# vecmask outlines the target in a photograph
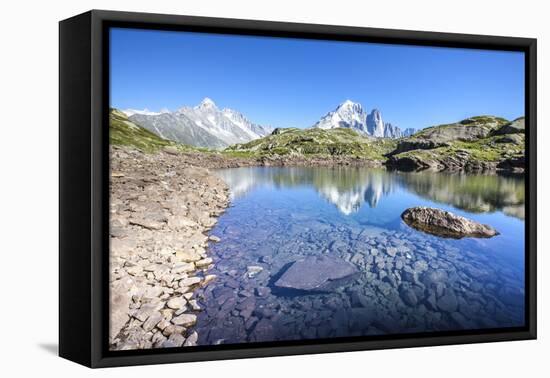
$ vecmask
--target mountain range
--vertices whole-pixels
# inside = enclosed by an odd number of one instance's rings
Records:
[[[346,100],[334,110],[328,113],[319,120],[313,127],[322,129],[345,128],[353,129],[365,135],[381,138],[397,138],[406,137],[414,134],[415,130],[411,128],[407,128],[403,132],[400,128],[389,123],[384,123],[381,113],[378,109],[374,109],[369,113],[365,110],[361,104],[354,102],[350,100]]]
[[[260,125],[252,122],[239,112],[228,108],[219,109],[211,99],[205,98],[198,105],[193,107],[185,106],[175,111],[163,110],[156,112],[144,110],[127,109],[123,111],[129,118],[133,122],[165,139],[193,146],[217,149],[222,149],[238,143],[244,143],[270,135],[273,131],[273,127]],[[415,129],[407,129],[403,131],[390,123],[384,123],[379,109],[374,109],[369,113],[358,103],[347,100],[321,118],[312,128],[326,129],[345,128],[354,130],[365,136],[370,136],[380,138],[399,138],[409,136],[414,133]]]
[[[237,164],[280,165],[304,164],[308,165],[355,164],[384,165],[401,170],[418,170],[478,172],[483,171],[501,171],[525,172],[525,117],[520,117],[511,121],[497,116],[483,115],[468,118],[457,122],[426,127],[408,137],[399,139],[374,137],[350,127],[337,127],[326,129],[315,127],[303,129],[296,128],[276,129],[268,135],[243,143],[236,143],[224,149],[222,153],[214,153],[217,158],[237,159]],[[114,146],[130,146],[144,152],[154,152],[160,149],[169,149],[171,153],[187,152],[213,154],[209,151],[164,138],[129,119],[125,113],[112,108],[109,114],[110,122],[109,141]],[[134,112],[130,118],[138,118],[145,115]],[[169,112],[145,117],[156,117],[170,115]],[[225,111],[224,117],[230,117],[235,115]],[[200,129],[206,135],[213,139],[212,134]],[[253,133],[255,129],[251,126],[248,133]],[[328,197],[333,198],[333,194],[326,193]],[[233,118],[238,123],[240,118]]]
[[[211,99],[205,97],[199,105],[192,107],[185,106],[173,112],[167,111],[155,112],[132,110],[123,110],[131,121],[158,135],[162,138],[193,146],[221,149],[233,144],[247,142],[271,134],[273,128],[253,123],[240,113],[229,108],[219,109]]]

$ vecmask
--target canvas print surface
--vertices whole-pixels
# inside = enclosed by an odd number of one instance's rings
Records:
[[[128,350],[347,338],[461,332],[525,326],[525,96],[524,53],[483,50],[113,28],[110,32],[110,264],[109,349]]]

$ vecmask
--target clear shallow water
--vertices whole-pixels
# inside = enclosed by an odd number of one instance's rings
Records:
[[[216,266],[208,272],[218,275],[216,279],[198,294],[202,310],[198,320],[199,344],[210,344],[284,340],[522,326],[524,322],[524,181],[522,177],[455,175],[440,173],[401,173],[365,168],[291,168],[256,167],[218,170],[217,174],[224,179],[231,189],[232,205],[220,218],[212,233],[222,238],[220,243],[211,244],[209,252]],[[276,289],[272,284],[290,263],[308,255],[326,255],[353,263],[360,271],[354,280],[330,292],[289,294]],[[406,208],[421,205],[441,208],[492,225],[501,233],[490,239],[445,239],[416,231],[403,223],[399,216]],[[251,266],[264,268],[260,273],[250,274]]]

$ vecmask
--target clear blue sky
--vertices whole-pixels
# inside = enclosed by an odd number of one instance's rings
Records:
[[[404,128],[411,127],[418,128],[460,120],[474,115],[491,114],[511,119],[524,115],[524,53],[512,52],[405,46],[293,39],[125,29],[111,29],[111,106],[123,109],[130,108],[157,111],[163,108],[174,110],[185,105],[195,105],[205,97],[213,99],[220,108],[227,107],[240,111],[253,122],[280,127],[308,127],[347,98],[360,103],[369,110],[379,108],[385,121]]]

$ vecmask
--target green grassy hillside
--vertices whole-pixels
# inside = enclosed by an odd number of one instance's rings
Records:
[[[111,109],[109,117],[110,125],[110,130],[109,137],[111,145],[121,145],[134,147],[145,152],[152,152],[166,146],[172,145],[173,142],[160,138],[159,136],[141,127],[130,121],[124,113],[116,109]]]
[[[124,113],[117,109],[110,109],[109,120],[110,126],[109,139],[111,145],[131,146],[147,153],[155,152],[162,148],[170,146],[182,152],[195,151],[207,151],[203,149],[181,144],[168,140],[164,139],[144,128],[130,121]]]
[[[243,144],[238,144],[228,147],[225,152],[232,155],[246,157],[302,155],[327,156],[346,156],[364,158],[381,161],[385,160],[384,155],[395,149],[396,141],[388,139],[377,139],[363,136],[351,129],[341,128],[325,130],[321,129],[305,129],[289,128],[275,130],[272,135]]]
[[[525,137],[521,127],[523,117],[511,122],[503,118],[490,116],[480,116],[466,119],[457,123],[430,127],[422,130],[410,137],[398,141],[396,149],[389,154],[390,159],[389,163],[396,166],[409,165],[413,168],[442,167],[459,167],[466,165],[483,168],[486,163],[503,164],[518,162],[524,157]]]

